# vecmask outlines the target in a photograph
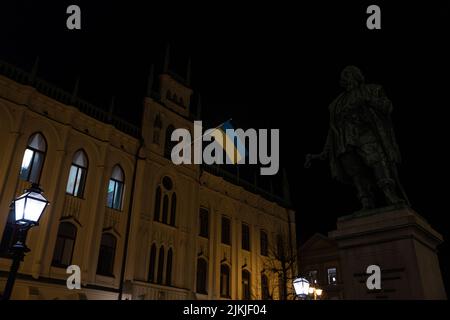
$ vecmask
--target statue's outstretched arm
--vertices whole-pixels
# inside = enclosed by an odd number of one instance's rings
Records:
[[[309,168],[311,165],[311,161],[316,159],[323,160],[327,159],[331,150],[332,143],[331,138],[331,127],[328,132],[327,138],[322,152],[318,154],[307,154],[305,158],[304,168]]]

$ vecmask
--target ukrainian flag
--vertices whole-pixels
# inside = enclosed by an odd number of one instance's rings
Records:
[[[227,163],[233,164],[237,164],[241,162],[245,158],[246,154],[245,144],[236,133],[234,129],[230,119],[215,129],[212,135],[214,136],[215,140],[222,148],[225,152],[227,159]],[[227,129],[232,130],[227,132]]]

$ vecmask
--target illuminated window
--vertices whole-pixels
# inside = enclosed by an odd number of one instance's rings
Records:
[[[122,202],[124,187],[124,175],[123,170],[117,164],[113,169],[111,177],[109,181],[107,199],[107,207],[117,210],[122,210]]]
[[[81,197],[83,196],[86,179],[88,166],[88,161],[86,156],[84,152],[81,150],[75,153],[70,171],[66,189],[66,193],[76,197]]]
[[[335,268],[329,268],[327,269],[328,279],[328,284],[336,284],[337,282],[337,269]]]
[[[36,133],[29,138],[28,145],[23,157],[20,173],[20,179],[34,183],[39,183],[40,178],[46,152],[47,146],[46,142],[44,138],[40,133]]]

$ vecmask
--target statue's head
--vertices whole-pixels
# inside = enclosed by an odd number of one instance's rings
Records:
[[[355,88],[364,83],[364,77],[360,69],[355,66],[346,66],[341,73],[340,84],[340,85],[348,91],[349,91]]]

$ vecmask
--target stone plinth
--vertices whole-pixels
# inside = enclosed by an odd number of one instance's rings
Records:
[[[341,263],[341,275],[344,286],[344,299],[447,299],[442,279],[436,248],[443,240],[442,236],[429,225],[424,218],[407,206],[397,206],[374,210],[339,218],[337,222],[337,230],[330,232],[329,237],[335,239],[338,244]],[[378,265],[381,269],[381,290],[369,290],[366,285],[367,277],[366,270],[369,265]]]

